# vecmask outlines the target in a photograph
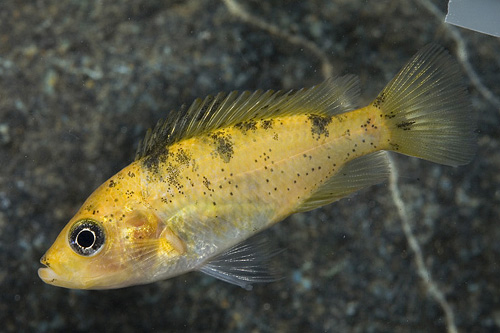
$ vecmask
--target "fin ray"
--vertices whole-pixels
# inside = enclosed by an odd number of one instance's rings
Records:
[[[270,260],[275,256],[281,252],[281,250],[273,248],[266,236],[259,234],[238,244],[212,259],[199,268],[200,271],[208,275],[226,282],[237,285],[248,290],[252,289],[252,283],[259,283],[272,282],[278,280],[278,273],[270,264]]]
[[[349,162],[345,165],[334,175],[321,186],[306,200],[301,204],[295,212],[302,212],[311,210],[336,201],[366,187],[377,184],[385,180],[389,176],[390,170],[389,164],[386,153],[379,151],[355,159]]]
[[[469,163],[475,151],[475,136],[473,132],[475,124],[472,108],[465,89],[461,83],[462,79],[458,65],[440,45],[430,44],[419,51],[383,90],[375,100],[372,105],[382,110],[391,132],[391,150],[408,155],[414,156],[442,164],[455,166]]]
[[[215,130],[219,128],[232,126],[238,123],[255,119],[266,119],[283,116],[309,113],[322,114],[330,116],[350,111],[355,108],[359,93],[359,84],[357,79],[353,74],[336,78],[331,78],[318,85],[308,88],[287,91],[257,90],[253,92],[245,91],[241,93],[234,91],[230,93],[220,93],[215,96],[208,96],[204,99],[196,99],[186,111],[184,107],[178,111],[170,113],[165,120],[160,120],[153,130],[149,130],[137,149],[136,160],[160,150],[178,141]]]

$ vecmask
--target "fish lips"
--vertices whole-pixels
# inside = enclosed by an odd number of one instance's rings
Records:
[[[46,267],[39,268],[38,271],[38,275],[42,281],[43,281],[48,284],[67,288],[67,284],[64,279],[53,270],[50,266],[47,261],[46,255],[45,255],[40,259],[40,263]]]
[[[53,285],[58,285],[57,282],[61,280],[59,275],[56,274],[52,269],[48,267],[43,267],[45,268],[39,268],[38,271],[38,275],[45,283]]]

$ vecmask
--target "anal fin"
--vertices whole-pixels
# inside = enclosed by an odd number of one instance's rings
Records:
[[[345,165],[333,176],[329,179],[321,186],[306,200],[299,206],[295,212],[302,212],[314,209],[338,200],[366,187],[377,184],[388,178],[390,171],[388,160],[385,152],[376,152],[355,159],[349,162]]]

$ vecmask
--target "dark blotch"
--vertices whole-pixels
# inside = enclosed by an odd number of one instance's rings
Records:
[[[189,165],[191,161],[191,157],[186,151],[181,148],[179,148],[177,153],[175,156],[175,160],[178,164],[183,165]]]
[[[213,144],[215,147],[215,153],[226,163],[228,163],[232,157],[234,153],[233,146],[233,142],[230,140],[232,139],[230,135],[226,134],[222,131],[214,133],[209,136],[213,140]]]
[[[406,131],[408,130],[411,130],[412,127],[415,123],[415,121],[404,121],[402,122],[397,124],[396,127]]]
[[[255,131],[257,128],[257,122],[253,120],[249,120],[249,121],[242,122],[235,124],[235,127],[242,131],[244,134],[249,131]]]
[[[328,116],[324,116],[320,115],[311,114],[307,117],[311,122],[312,126],[311,127],[311,132],[314,138],[318,140],[320,139],[321,135],[323,135],[327,138],[329,136],[329,132],[327,126],[331,123],[332,119],[332,118]]]
[[[208,190],[212,190],[211,189],[210,187],[211,183],[204,175],[203,180],[203,184]]]
[[[392,148],[392,150],[397,151],[399,151],[400,147],[399,145],[394,143],[390,143],[390,144]]]
[[[273,127],[273,120],[262,120],[261,123],[261,127],[265,130],[274,128]]]
[[[167,159],[168,149],[166,148],[162,148],[164,149],[157,149],[153,150],[150,154],[145,157],[144,158],[142,162],[142,166],[147,170],[151,172],[158,173],[159,171],[159,166],[161,163],[165,163]]]
[[[179,190],[182,186],[179,181],[179,178],[181,174],[181,171],[178,165],[175,165],[171,163],[167,163],[169,164],[166,167],[166,172],[165,179],[168,183],[170,185],[175,187]]]
[[[384,92],[383,92],[374,100],[375,101],[371,104],[375,107],[379,109],[381,109],[381,105],[385,102],[386,97]]]

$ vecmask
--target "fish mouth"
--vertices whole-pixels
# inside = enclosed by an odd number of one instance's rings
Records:
[[[57,282],[61,280],[60,276],[54,272],[51,268],[48,267],[38,268],[38,275],[44,282],[48,284],[57,285]]]
[[[42,281],[50,285],[64,288],[73,289],[104,289],[104,288],[94,287],[90,287],[94,285],[92,283],[95,279],[95,277],[91,277],[74,280],[72,277],[68,277],[63,271],[63,275],[60,275],[53,270],[45,261],[45,256],[41,259],[41,263],[46,267],[38,268],[38,275]],[[83,284],[82,281],[88,282]],[[110,287],[104,287],[107,289]]]
[[[63,280],[61,276],[56,273],[55,272],[50,266],[48,263],[46,254],[41,258],[40,262],[44,267],[38,269],[38,275],[42,281],[48,284],[59,286],[60,285],[62,280]]]

